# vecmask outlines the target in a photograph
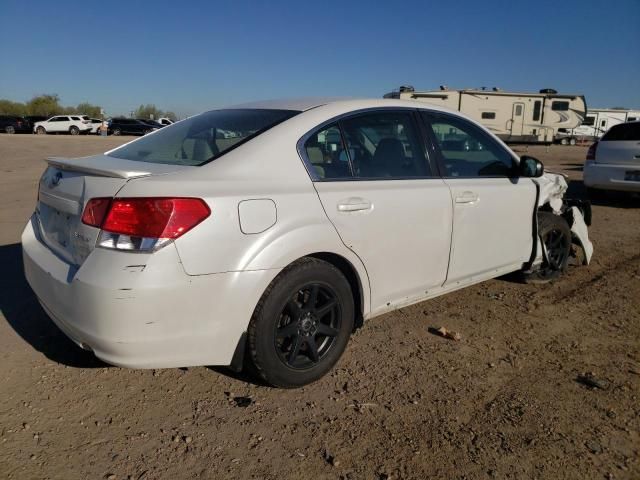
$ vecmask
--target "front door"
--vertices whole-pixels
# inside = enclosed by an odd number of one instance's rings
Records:
[[[519,136],[523,135],[524,121],[524,117],[525,103],[518,102],[513,104],[512,111],[511,136]]]
[[[423,116],[430,127],[435,148],[439,155],[441,172],[451,192],[454,207],[452,245],[446,285],[471,283],[481,277],[485,278],[499,270],[516,270],[529,260],[533,245],[532,216],[536,206],[536,188],[531,179],[515,177],[517,162],[509,150],[479,127],[466,120],[451,114],[435,113],[424,113]]]
[[[430,289],[441,286],[446,277],[451,235],[452,208],[449,190],[443,180],[434,176],[426,157],[423,140],[417,127],[415,110],[381,110],[352,116],[326,126],[309,136],[304,147],[308,167],[314,178],[314,185],[325,210],[345,245],[363,260],[370,280],[372,313],[387,310],[407,300],[424,296]]]

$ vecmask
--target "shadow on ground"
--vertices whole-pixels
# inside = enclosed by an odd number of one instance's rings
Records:
[[[26,281],[23,270],[21,244],[13,244],[0,246],[0,264],[2,268],[2,274],[0,278],[0,310],[8,323],[19,336],[37,350],[41,352],[52,361],[77,368],[103,368],[109,366],[99,360],[91,353],[81,349],[64,335],[48,317],[39,304],[37,299]]]
[[[569,180],[568,185],[568,189],[566,197],[575,198],[589,199],[592,205],[619,208],[631,208],[635,209],[640,208],[640,194],[635,193],[611,191],[590,191],[588,194],[582,180]]]

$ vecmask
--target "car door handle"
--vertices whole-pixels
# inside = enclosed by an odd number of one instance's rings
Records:
[[[338,212],[352,212],[370,210],[372,209],[372,203],[365,199],[358,197],[355,197],[340,201],[337,206]]]
[[[462,194],[455,197],[455,203],[458,204],[472,204],[478,201],[479,200],[479,196],[473,192],[469,191],[466,191],[462,193]]]

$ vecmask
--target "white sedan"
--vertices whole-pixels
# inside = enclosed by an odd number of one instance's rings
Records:
[[[283,387],[302,386],[329,372],[344,350],[351,333],[365,319],[511,272],[521,271],[531,280],[544,282],[559,276],[573,255],[587,263],[592,251],[582,213],[588,207],[562,199],[567,184],[561,176],[543,173],[542,163],[531,157],[519,157],[483,127],[460,114],[422,103],[388,99],[376,100],[268,102],[205,112],[103,154],[77,159],[51,158],[41,179],[37,207],[22,235],[24,266],[29,283],[49,316],[73,341],[110,364],[138,368],[226,365],[239,369],[249,361],[268,383]],[[225,138],[219,131],[239,132],[237,137]]]
[[[589,148],[583,171],[585,185],[594,195],[603,190],[612,190],[632,192],[640,192],[640,121],[634,121],[615,125],[605,133],[601,139]]]

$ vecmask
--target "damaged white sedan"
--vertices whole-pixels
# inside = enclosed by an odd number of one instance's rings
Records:
[[[421,103],[385,99],[375,100],[270,102],[211,111],[177,123],[101,155],[77,159],[51,158],[40,182],[37,207],[22,236],[25,275],[47,313],[72,340],[108,363],[135,368],[179,367],[197,365],[228,365],[239,370],[249,361],[268,383],[284,387],[302,386],[329,372],[344,350],[352,331],[365,319],[517,270],[531,280],[545,283],[563,272],[571,259],[588,264],[592,251],[586,228],[591,216],[588,204],[563,200],[566,183],[562,177],[543,173],[542,163],[531,157],[519,157],[483,127],[459,114]]]

